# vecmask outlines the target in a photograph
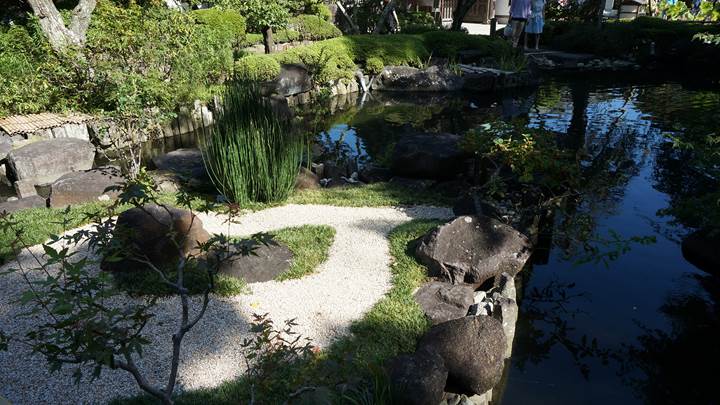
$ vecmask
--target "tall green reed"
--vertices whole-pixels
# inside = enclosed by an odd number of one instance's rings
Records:
[[[281,116],[273,109],[268,100],[262,97],[259,86],[254,83],[234,81],[227,84],[222,100],[222,108],[218,111],[214,125],[199,137],[204,161],[212,182],[228,201],[237,203],[264,202],[280,202],[287,199],[293,188],[302,160],[304,148],[304,142],[301,136],[293,133],[290,120]]]

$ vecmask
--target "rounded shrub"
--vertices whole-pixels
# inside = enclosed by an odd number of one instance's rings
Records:
[[[378,57],[371,57],[366,60],[365,66],[366,72],[375,75],[381,73],[384,67],[384,63],[382,59]]]
[[[299,33],[300,39],[305,40],[320,40],[333,38],[341,36],[342,32],[332,23],[316,15],[300,15],[291,19],[289,26],[291,27]]]
[[[237,60],[235,64],[235,74],[238,79],[248,81],[268,81],[273,80],[279,75],[281,67],[278,61],[274,58],[268,55],[249,55]]]
[[[191,12],[197,23],[206,25],[218,34],[230,39],[236,44],[243,40],[246,34],[246,19],[237,11],[229,9],[227,10],[215,8],[195,10]]]

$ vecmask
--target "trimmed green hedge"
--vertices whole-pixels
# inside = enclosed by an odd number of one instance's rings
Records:
[[[196,10],[191,12],[196,21],[200,24],[206,25],[217,33],[225,38],[238,44],[243,41],[246,35],[246,19],[238,12],[234,10],[223,10],[216,8]]]
[[[300,40],[319,40],[339,37],[342,36],[342,32],[332,23],[316,15],[300,15],[291,19],[289,25],[293,30],[297,32]]]
[[[236,61],[235,68],[236,77],[243,80],[262,81],[266,81],[273,80],[280,72],[280,64],[274,57],[267,55],[250,55]]]

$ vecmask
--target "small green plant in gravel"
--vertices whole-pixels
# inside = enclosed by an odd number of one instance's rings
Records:
[[[304,150],[304,143],[302,137],[293,133],[290,121],[279,116],[267,100],[263,99],[258,85],[250,82],[235,81],[229,84],[223,96],[223,109],[219,112],[215,123],[209,131],[200,136],[201,149],[204,161],[211,179],[221,194],[234,203],[245,204],[252,202],[275,203],[285,201],[292,191],[300,166]]]

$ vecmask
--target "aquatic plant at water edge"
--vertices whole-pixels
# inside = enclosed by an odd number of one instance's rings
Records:
[[[200,136],[203,158],[211,179],[222,195],[229,200],[237,203],[260,202],[278,202],[287,199],[294,186],[301,162],[304,148],[302,137],[293,134],[288,120],[278,116],[268,101],[262,98],[258,85],[239,81],[234,81],[227,86],[223,99],[223,107],[213,128]]]

